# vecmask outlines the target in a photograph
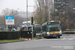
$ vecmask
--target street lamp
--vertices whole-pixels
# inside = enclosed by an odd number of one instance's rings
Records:
[[[32,7],[34,6],[29,6],[28,4],[28,0],[26,0],[26,10],[27,22],[27,31],[28,29],[28,7]],[[33,24],[32,26],[32,38],[33,36]]]
[[[26,0],[26,10],[27,22],[27,31],[28,29],[28,0]]]

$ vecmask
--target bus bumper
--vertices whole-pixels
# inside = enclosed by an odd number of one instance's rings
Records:
[[[62,36],[62,34],[50,34],[48,35],[44,36],[46,37],[53,37]]]

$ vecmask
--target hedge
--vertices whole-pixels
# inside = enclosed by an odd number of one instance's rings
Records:
[[[75,32],[63,32],[63,34],[75,34]]]
[[[0,40],[5,39],[19,39],[20,37],[20,32],[18,31],[3,31],[5,32],[0,32]]]
[[[21,38],[27,38],[28,36],[31,37],[31,33],[30,32],[32,31],[21,31]],[[29,34],[28,35],[28,33],[29,33]]]
[[[31,31],[21,31],[21,38],[28,38],[29,35],[29,39],[30,38],[32,37]],[[36,36],[36,31],[33,31],[33,37],[37,37]],[[28,34],[28,33],[29,33],[30,34]]]
[[[29,36],[30,39],[32,36],[31,35],[31,31],[8,31],[3,31],[5,32],[0,32],[0,40],[7,39],[19,39],[20,37],[23,38],[28,38],[28,36]],[[36,31],[32,31],[34,32],[33,37],[35,37],[36,37]],[[28,34],[28,32],[29,32],[29,35]]]

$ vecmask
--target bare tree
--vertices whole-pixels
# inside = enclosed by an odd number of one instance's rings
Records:
[[[35,15],[35,19],[38,24],[43,24],[41,23],[48,22],[50,19],[50,13],[52,12],[53,8],[53,4],[52,0],[37,0],[36,5],[37,7],[35,12],[36,14]],[[41,22],[40,23],[40,21],[41,21]]]
[[[17,10],[10,9],[6,8],[6,9],[2,11],[3,18],[2,16],[3,19],[2,22],[3,20],[3,25],[5,25],[5,16],[14,16],[15,20],[14,18],[15,22],[15,25],[20,24],[23,22],[21,21],[22,19],[19,15]]]

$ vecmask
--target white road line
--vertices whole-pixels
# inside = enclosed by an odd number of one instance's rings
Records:
[[[50,40],[61,40],[59,39],[39,39],[41,40],[45,40],[43,41]]]
[[[58,39],[48,39],[51,40],[60,40]]]
[[[75,38],[69,38],[71,39],[67,39],[69,40],[73,40]]]
[[[64,39],[59,39],[62,40],[67,40],[67,38],[62,38]]]
[[[58,40],[71,40],[75,39],[75,37],[71,38],[65,38],[65,37],[61,39],[60,38],[58,39],[43,39],[35,40],[33,41],[37,41],[41,40],[42,41],[53,40],[57,41]]]

